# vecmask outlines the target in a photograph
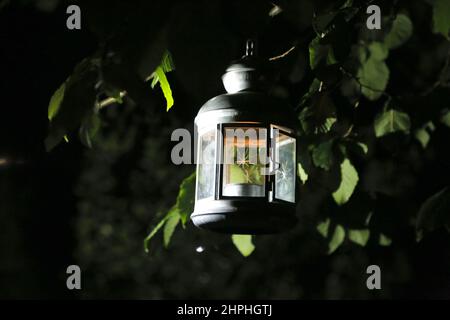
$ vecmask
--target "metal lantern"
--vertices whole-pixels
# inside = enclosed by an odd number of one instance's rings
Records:
[[[248,40],[246,56],[229,66],[222,78],[227,93],[214,97],[203,105],[195,119],[196,129],[198,134],[197,151],[197,173],[195,206],[191,219],[196,226],[224,233],[250,234],[275,233],[294,227],[296,221],[295,213],[296,199],[296,138],[294,130],[296,118],[291,108],[282,100],[268,94],[267,77],[262,63],[255,57],[253,43]]]

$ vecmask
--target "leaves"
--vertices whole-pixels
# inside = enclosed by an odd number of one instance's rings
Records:
[[[378,61],[384,61],[388,56],[389,52],[388,47],[384,44],[380,42],[374,42],[370,43],[368,47],[370,54],[371,58],[372,58]]]
[[[52,96],[49,103],[48,110],[48,118],[50,121],[55,117],[59,110],[64,97],[65,87],[66,89],[66,83],[64,82],[55,92]]]
[[[369,229],[363,229],[355,230],[357,229],[352,229],[348,231],[348,238],[353,242],[359,245],[364,247],[367,243],[369,239],[370,233]]]
[[[342,205],[346,203],[350,198],[357,184],[359,179],[358,174],[356,170],[348,159],[346,157],[341,164],[341,180],[340,184],[338,188],[332,195],[335,201],[338,205]]]
[[[243,235],[233,234],[232,237],[232,241],[233,243],[239,251],[244,257],[248,257],[255,249],[255,247],[253,243],[252,242],[252,236],[250,235]]]
[[[173,106],[174,102],[170,85],[166,76],[166,73],[174,70],[174,65],[170,55],[167,51],[163,57],[161,63],[147,80],[152,79],[151,86],[153,89],[157,83],[159,83],[164,95],[166,102],[166,111],[169,111],[172,106]]]
[[[303,184],[305,184],[308,179],[308,175],[304,169],[300,162],[297,165],[297,172],[298,176]]]
[[[99,130],[101,126],[101,120],[98,114],[94,112],[92,114],[87,116],[85,120],[82,123],[79,130],[79,134],[80,140],[86,147],[91,148],[92,148],[92,140],[95,136]]]
[[[435,0],[433,7],[433,33],[440,33],[449,40],[450,24],[450,2],[447,0]]]
[[[325,133],[330,131],[332,126],[336,121],[336,109],[331,99],[328,94],[320,92],[313,92],[308,99],[310,101],[310,105],[302,110],[299,116],[299,118],[303,132],[306,134],[310,134]],[[310,90],[314,90],[316,88],[310,88]],[[312,86],[315,85],[313,82]]]
[[[183,180],[180,186],[178,196],[175,204],[150,233],[144,241],[144,247],[147,253],[148,251],[148,246],[150,241],[159,230],[164,226],[163,236],[165,248],[169,245],[171,238],[176,227],[181,220],[183,226],[184,226],[194,209],[195,190],[195,183],[196,175],[194,171],[193,173]]]
[[[50,121],[50,127],[48,135],[45,141],[46,150],[49,151],[61,142],[67,134],[76,129],[80,124],[94,109],[96,97],[95,84],[97,80],[97,73],[96,66],[91,59],[83,59],[75,68],[73,73],[56,91],[53,95],[49,103],[48,112],[48,117]]]
[[[329,243],[328,248],[329,246],[328,254],[332,254],[343,242],[345,238],[345,230],[341,225],[337,225],[335,229],[332,237]]]
[[[440,118],[440,122],[441,122],[447,126],[450,127],[450,111],[449,109],[445,109],[442,114]]]
[[[390,49],[394,49],[400,46],[406,42],[411,36],[413,32],[413,26],[411,21],[408,16],[402,14],[398,14],[394,20],[390,32],[386,36],[384,40],[385,45]]]
[[[318,224],[316,228],[319,233],[325,238],[328,236],[328,232],[330,224],[330,220],[328,217],[326,220]]]
[[[163,235],[163,239],[164,245],[167,248],[169,245],[172,236],[174,232],[176,227],[179,223],[181,219],[179,214],[176,213],[178,212],[173,212],[170,216],[166,221],[164,225]]]
[[[364,154],[367,154],[368,152],[368,148],[367,144],[360,142],[359,142],[356,144],[360,147]]]
[[[156,74],[159,80],[159,83],[164,95],[164,96],[166,100],[166,111],[169,111],[172,106],[173,106],[174,102],[170,85],[164,72],[160,66],[156,70]]]
[[[416,230],[432,231],[438,228],[443,226],[450,227],[450,187],[446,187],[441,190],[427,199],[422,205],[418,214],[416,226]]]
[[[374,124],[374,128],[376,137],[381,137],[388,134],[392,133],[397,132],[409,133],[410,127],[410,120],[409,115],[405,113],[386,106],[383,111],[376,116]]]
[[[392,240],[384,234],[382,233],[380,233],[379,237],[379,241],[378,241],[380,246],[390,246],[392,242]]]
[[[168,215],[162,219],[153,229],[147,237],[145,238],[144,243],[144,249],[147,254],[149,251],[149,242],[164,225],[169,218],[170,216]]]
[[[318,35],[317,37],[312,40],[309,46],[309,51],[310,65],[311,69],[315,69],[321,64],[327,61],[332,64],[334,60],[331,46],[329,45],[323,45],[320,43],[321,39]]]
[[[430,133],[435,130],[434,124],[430,121],[429,121],[420,128],[416,130],[414,135],[415,137],[420,143],[424,149],[426,148],[428,144],[431,137],[430,138]]]
[[[177,197],[176,204],[177,209],[178,207],[178,212],[181,218],[183,225],[185,225],[190,216],[194,209],[195,191],[195,187],[196,175],[194,171],[192,174],[183,180],[180,186],[179,193]]]
[[[314,165],[323,169],[328,170],[329,170],[333,162],[333,154],[332,150],[333,144],[333,140],[329,140],[320,144],[314,148],[312,154],[312,158]]]
[[[378,51],[376,51],[376,55],[371,54],[371,55],[361,66],[358,71],[356,76],[361,86],[361,91],[364,96],[368,99],[373,101],[378,99],[383,93],[387,85],[389,78],[389,70],[385,62],[381,60],[379,60],[380,56]]]

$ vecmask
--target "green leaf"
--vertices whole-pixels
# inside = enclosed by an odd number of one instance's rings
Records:
[[[332,237],[329,243],[328,248],[329,246],[328,254],[330,254],[334,252],[343,242],[345,238],[345,230],[341,225],[337,225],[335,229]]]
[[[309,88],[307,93],[303,95],[303,96],[299,105],[300,107],[305,105],[307,101],[309,101],[313,95],[317,93],[319,90],[321,85],[321,81],[319,79],[315,78],[312,82]]]
[[[308,180],[308,175],[304,169],[300,162],[297,165],[297,172],[298,176],[303,184]]]
[[[433,123],[430,121],[429,121],[420,128],[415,131],[414,135],[415,137],[420,143],[424,149],[426,148],[429,142],[430,138],[430,132],[434,131],[435,128]]]
[[[340,184],[338,188],[332,195],[335,201],[338,205],[342,205],[346,203],[350,198],[357,184],[359,179],[358,174],[356,170],[348,159],[344,159],[344,160],[341,164],[341,180]]]
[[[389,51],[388,49],[383,43],[379,42],[371,42],[373,43],[369,44],[368,49],[369,49],[371,58],[372,58],[378,61],[383,61],[388,57]]]
[[[409,115],[405,113],[394,109],[385,107],[383,111],[376,116],[374,124],[374,128],[376,137],[381,137],[387,134],[398,132],[409,133],[410,127],[410,120]]]
[[[171,216],[167,215],[152,229],[152,230],[149,235],[145,238],[144,243],[144,249],[147,254],[149,251],[149,242],[164,225],[169,217]]]
[[[169,245],[172,236],[175,230],[175,229],[179,223],[181,218],[178,212],[173,212],[169,214],[171,215],[170,216],[166,221],[164,225],[163,236],[164,246],[167,248]]]
[[[328,236],[328,232],[330,224],[330,220],[328,217],[326,220],[318,224],[316,228],[319,233],[325,238]]]
[[[195,188],[196,174],[194,171],[193,173],[183,180],[180,186],[179,192],[177,197],[176,206],[178,210],[179,215],[180,215],[183,226],[185,225],[190,216],[194,209],[195,192]]]
[[[244,257],[247,257],[254,251],[255,247],[252,242],[252,236],[250,235],[241,235],[233,234],[232,237],[232,241],[233,243],[239,251]]]
[[[428,144],[430,139],[430,134],[423,128],[417,129],[414,135],[417,140],[418,140],[424,149],[426,148]]]
[[[324,46],[320,44],[320,39],[322,39],[318,36],[312,40],[309,45],[309,50],[310,66],[313,70],[318,66],[321,61],[325,59],[328,54],[329,48],[329,46]]]
[[[49,151],[61,142],[65,136],[78,128],[83,120],[94,110],[96,97],[96,92],[95,85],[98,79],[98,73],[92,58],[86,58],[79,63],[74,69],[73,74],[68,78],[64,84],[64,90],[60,87],[50,101],[49,110],[50,126],[48,135],[45,141],[46,150]]]
[[[86,147],[91,148],[92,148],[92,140],[95,136],[99,130],[101,126],[101,120],[98,114],[94,113],[90,114],[92,115],[87,116],[85,120],[82,123],[79,130],[79,134],[80,140]]]
[[[385,45],[390,49],[394,49],[400,46],[406,42],[411,36],[413,32],[413,25],[409,17],[403,14],[398,14],[394,20],[390,32],[386,36],[384,40]]]
[[[450,1],[446,0],[435,0],[433,8],[433,33],[440,33],[449,40],[450,24]]]
[[[179,223],[181,221],[184,227],[194,208],[195,186],[196,173],[194,172],[183,180],[180,186],[175,205],[168,212],[151,232],[144,241],[144,247],[147,253],[148,251],[148,243],[160,229],[164,226],[163,238],[165,247],[168,247],[171,238],[176,227]]]
[[[321,41],[323,39],[318,36],[312,40],[309,46],[309,50],[310,66],[312,70],[316,69],[319,65],[329,65],[333,64],[337,62],[334,53],[332,46],[328,44],[322,44]]]
[[[359,230],[353,229],[348,231],[348,236],[351,241],[359,245],[364,247],[367,243],[369,239],[370,233],[369,229],[361,229]]]
[[[173,71],[175,68],[172,58],[169,52],[167,50],[163,55],[162,60],[160,65],[165,74],[166,73]]]
[[[59,110],[64,97],[65,87],[66,89],[66,83],[64,82],[54,93],[51,98],[49,103],[48,110],[48,118],[50,121],[55,117]]]
[[[449,109],[445,109],[442,114],[440,118],[440,121],[447,126],[450,127],[450,111]]]
[[[388,237],[382,233],[380,233],[379,237],[379,241],[378,241],[380,246],[390,246],[392,242],[392,240]]]
[[[368,152],[368,148],[367,144],[360,142],[357,143],[357,144],[362,150],[364,154],[367,154]]]
[[[334,105],[332,100],[327,93],[320,92],[316,92],[310,95],[307,100],[310,100],[310,104],[301,111],[299,117],[300,122],[302,130],[307,134],[313,134],[324,133],[329,132],[332,126],[336,121],[336,109]],[[321,82],[318,82],[319,88]],[[303,98],[302,101],[303,104]]]
[[[162,59],[161,63],[152,74],[146,80],[152,79],[151,86],[153,88],[159,83],[164,95],[166,102],[166,112],[173,106],[174,102],[170,85],[167,79],[166,74],[167,73],[174,70],[174,65],[170,54],[166,51]]]
[[[166,100],[166,111],[169,111],[172,106],[173,106],[174,102],[170,85],[164,72],[162,68],[158,67],[155,72],[158,77],[160,86],[163,92],[164,96]]]
[[[314,165],[323,169],[328,170],[329,170],[333,162],[333,154],[332,150],[333,144],[333,140],[329,140],[320,144],[314,148],[312,154],[312,158]]]
[[[368,99],[373,101],[378,99],[383,93],[388,83],[389,77],[389,70],[385,62],[377,59],[371,55],[360,67],[357,73],[357,78],[361,85],[361,91],[364,96]]]
[[[422,205],[418,214],[416,226],[416,230],[432,231],[443,226],[450,227],[450,187],[445,187],[440,191],[428,198]]]

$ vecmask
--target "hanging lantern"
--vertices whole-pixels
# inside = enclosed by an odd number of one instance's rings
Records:
[[[222,78],[227,93],[214,97],[204,104],[195,119],[196,129],[198,134],[197,153],[197,173],[195,206],[191,219],[196,226],[224,233],[250,234],[275,233],[294,227],[296,221],[295,213],[296,199],[296,139],[294,129],[296,125],[296,116],[285,102],[268,94],[267,78],[264,69],[264,65],[254,56],[254,44],[248,40],[246,56],[229,66]]]

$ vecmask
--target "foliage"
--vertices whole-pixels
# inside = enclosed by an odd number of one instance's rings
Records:
[[[338,188],[332,195],[335,201],[338,205],[342,205],[348,202],[356,186],[359,179],[358,174],[356,170],[348,159],[344,159],[340,166],[341,168],[341,180],[340,184]]]
[[[376,137],[381,137],[387,134],[393,133],[399,131],[405,133],[409,133],[410,129],[410,120],[408,114],[394,109],[385,107],[385,108],[381,113],[377,115],[375,119],[374,124],[375,133]]]
[[[450,14],[450,5],[448,1],[442,0],[435,0],[433,8],[433,32],[440,33],[447,38],[449,38],[450,28],[450,22],[449,18]]]
[[[172,91],[169,83],[165,74],[174,70],[174,65],[170,55],[167,51],[163,56],[161,63],[147,80],[152,79],[151,86],[153,89],[158,82],[162,90],[167,103],[166,108],[167,112],[173,106],[174,102],[172,95]]]
[[[254,251],[255,247],[252,242],[252,236],[250,235],[240,235],[234,234],[236,235],[232,235],[232,241],[241,254],[245,257],[249,256],[253,251]]]
[[[164,228],[164,243],[166,247],[170,244],[170,240],[177,225],[181,221],[183,226],[185,225],[194,208],[195,182],[196,174],[194,172],[182,181],[175,204],[164,217],[160,220],[147,237],[144,242],[144,248],[147,253],[149,250],[149,242],[161,228]]]

